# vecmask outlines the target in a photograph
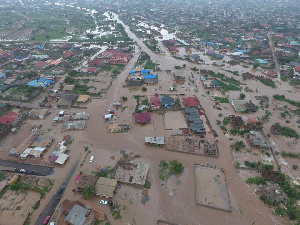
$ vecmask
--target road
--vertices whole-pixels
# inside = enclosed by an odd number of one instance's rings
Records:
[[[21,174],[34,175],[41,176],[45,176],[50,175],[54,173],[54,169],[55,168],[51,167],[36,165],[29,164],[14,162],[10,161],[0,160],[0,166],[11,167],[12,167],[16,168],[16,172]],[[32,170],[34,170],[38,171],[38,174],[36,174],[32,173]],[[24,169],[27,171],[25,172],[20,172],[20,169]]]
[[[44,209],[39,216],[36,222],[35,221],[35,225],[39,225],[43,224],[44,219],[45,221],[46,216],[52,216],[55,210],[61,199],[65,189],[64,187],[59,193],[58,190],[54,196],[53,194],[53,196]],[[75,164],[72,168],[62,185],[63,186],[67,187],[68,184],[76,169],[78,165],[80,160],[77,160]]]
[[[277,75],[277,81],[279,82],[281,81],[280,74],[280,69],[278,60],[276,54],[274,44],[272,40],[272,36],[271,33],[268,33],[267,35],[269,40],[269,44],[273,59],[275,63],[275,67]]]

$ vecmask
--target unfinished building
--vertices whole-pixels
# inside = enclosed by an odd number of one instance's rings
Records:
[[[246,80],[255,78],[255,75],[251,73],[247,72],[245,73],[243,73],[242,76],[244,80]]]
[[[8,135],[11,130],[12,126],[9,124],[0,124],[0,139],[4,138],[7,134]]]
[[[131,126],[130,125],[122,124],[110,124],[107,126],[107,130],[105,130],[109,133],[121,133],[128,132],[131,128]]]
[[[266,182],[265,184],[261,184],[259,185],[261,188],[265,196],[270,202],[274,203],[284,201],[288,199],[287,195],[285,193],[282,189],[279,184],[270,182]]]
[[[282,181],[283,179],[278,171],[269,171],[265,169],[264,168],[261,172],[263,178],[267,181]]]
[[[245,106],[247,109],[248,110],[251,112],[256,112],[257,110],[257,108],[255,104],[250,100],[250,101],[245,103]]]
[[[245,124],[241,116],[230,115],[229,118],[230,118],[230,122],[233,127],[237,129],[241,129],[244,128]]]
[[[203,144],[204,148],[204,154],[208,156],[214,156],[218,157],[219,155],[218,147],[216,142],[213,143],[207,140],[206,141],[205,140]]]
[[[95,186],[97,182],[97,181],[99,178],[97,176],[93,175],[82,175],[82,176],[78,182],[78,186],[77,187],[78,191],[82,191],[86,186]]]
[[[251,134],[247,136],[252,147],[253,146],[262,149],[267,150],[271,150],[271,146],[269,142],[265,136],[259,131],[250,131]]]
[[[116,169],[115,175],[115,179],[121,182],[131,184],[144,185],[146,181],[150,165],[149,164],[141,163],[142,162],[136,163],[129,163],[119,162]]]

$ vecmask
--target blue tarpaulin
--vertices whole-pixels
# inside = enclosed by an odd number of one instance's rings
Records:
[[[157,79],[157,75],[152,74],[150,75],[146,75],[145,74],[144,79]]]
[[[150,74],[151,72],[151,70],[143,70],[142,69],[141,74]]]
[[[37,87],[44,87],[44,88],[48,87],[51,82],[53,81],[49,80],[45,79],[47,78],[39,78],[39,79],[31,81],[28,83],[28,86]]]
[[[135,74],[137,72],[135,71],[130,71],[129,74]]]

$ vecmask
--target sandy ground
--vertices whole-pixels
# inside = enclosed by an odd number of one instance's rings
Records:
[[[151,188],[148,193],[150,199],[145,205],[141,204],[141,190],[130,186],[123,185],[113,200],[127,209],[121,211],[122,220],[113,220],[108,207],[99,204],[100,198],[96,197],[90,201],[108,215],[108,219],[115,225],[132,224],[156,224],[158,218],[178,224],[199,224],[203,225],[220,224],[228,225],[269,224],[279,224],[283,219],[272,214],[272,209],[266,207],[253,191],[253,187],[245,184],[243,171],[238,173],[234,166],[230,146],[231,142],[222,134],[221,129],[212,121],[216,121],[220,112],[225,116],[234,113],[230,105],[221,105],[222,111],[215,110],[213,102],[209,99],[219,91],[213,91],[208,95],[200,83],[200,75],[189,69],[195,66],[204,69],[211,69],[217,72],[222,72],[229,76],[233,75],[220,69],[206,64],[201,66],[173,58],[168,52],[165,56],[155,54],[145,47],[141,40],[137,39],[126,26],[126,30],[142,49],[150,55],[153,61],[159,62],[162,70],[169,69],[182,76],[186,76],[186,83],[177,90],[177,94],[196,95],[210,120],[213,128],[220,134],[219,141],[220,158],[210,158],[168,151],[162,148],[155,148],[144,144],[144,136],[169,136],[171,132],[165,130],[162,116],[152,112],[152,122],[146,125],[140,125],[133,122],[132,115],[135,105],[134,95],[154,94],[161,87],[160,93],[168,93],[169,87],[173,85],[172,77],[163,72],[159,74],[159,85],[148,87],[147,94],[139,89],[133,90],[122,88],[129,70],[133,68],[138,56],[138,50],[122,73],[114,80],[105,98],[92,100],[84,111],[89,112],[91,117],[87,122],[87,129],[82,131],[61,132],[62,124],[52,127],[52,119],[58,113],[59,109],[52,109],[52,114],[43,121],[35,120],[29,120],[21,127],[20,136],[16,136],[16,145],[29,135],[28,128],[35,125],[43,124],[42,130],[55,137],[55,142],[60,142],[64,135],[69,134],[74,138],[74,142],[69,146],[70,156],[65,166],[56,166],[55,174],[48,177],[56,180],[52,190],[41,203],[41,207],[33,214],[32,221],[36,220],[40,212],[45,206],[47,202],[58,189],[76,160],[80,158],[82,163],[85,153],[82,146],[88,145],[91,153],[83,164],[78,167],[64,194],[63,199],[79,200],[83,197],[71,191],[76,187],[75,176],[81,172],[89,174],[94,170],[109,165],[115,165],[120,155],[120,150],[141,155],[143,161],[150,164],[149,178],[152,184]],[[194,164],[215,164],[219,170],[223,169],[225,171],[232,209],[230,213],[207,208],[196,205],[195,198]],[[288,98],[296,100],[298,92],[282,81],[276,89],[269,88],[258,81],[243,81],[242,76],[233,77],[248,85],[254,92],[245,92],[246,98],[254,100],[255,95],[266,95],[270,97],[276,92],[283,94]],[[121,96],[127,96],[129,100],[123,104],[128,107],[122,112],[118,110],[114,122],[132,125],[132,130],[126,133],[106,134],[107,123],[102,119],[108,109],[112,109],[113,103],[120,100]],[[185,170],[181,176],[171,179],[166,186],[162,186],[158,174],[158,165],[161,160],[172,160],[176,159],[184,164]],[[271,136],[270,141],[274,143],[278,151],[287,149],[288,145],[284,138]],[[270,121],[285,122],[277,116],[281,113],[273,108],[277,101],[271,100],[269,109],[272,113]],[[231,67],[227,66],[223,67],[241,73],[251,70],[238,66]],[[49,155],[55,144],[49,148],[42,162],[47,164]],[[255,117],[264,115],[264,109],[248,116]],[[188,78],[192,78],[193,72],[196,85],[188,85]],[[268,121],[264,128],[265,133],[269,133],[269,128],[273,123]],[[185,69],[178,71],[173,66],[187,64]],[[228,92],[229,97],[238,97],[240,92]],[[88,162],[90,155],[94,155],[95,159],[93,163]],[[284,125],[293,127],[300,133],[298,128],[293,123]],[[298,163],[285,158],[283,160],[289,163]],[[255,74],[259,74],[259,71],[250,71]],[[287,166],[287,170],[294,172]],[[225,57],[226,62],[231,60]],[[299,148],[299,143],[294,149]],[[5,154],[9,151],[6,147]],[[83,111],[77,109],[73,111]],[[176,182],[177,178],[181,182]]]

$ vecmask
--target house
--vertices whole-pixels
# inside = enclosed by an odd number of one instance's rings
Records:
[[[170,108],[168,107],[175,105],[175,102],[173,98],[168,95],[164,95],[161,99],[161,105],[166,108]]]
[[[255,62],[257,62],[262,65],[268,65],[268,61],[261,59],[255,59]]]
[[[100,94],[101,90],[102,89],[98,87],[98,88],[93,87],[88,89],[87,93],[92,95],[96,95]]]
[[[277,72],[274,70],[268,70],[267,72],[267,76],[272,78],[276,78],[277,76]]]
[[[104,177],[100,177],[97,182],[95,186],[96,186],[96,195],[97,195],[108,198],[112,198],[116,189],[117,185],[117,180],[113,179],[111,179]]]
[[[156,84],[158,83],[158,79],[157,75],[151,74],[149,75],[144,75],[144,83],[148,85],[151,84]]]
[[[78,97],[78,95],[73,94],[69,94],[59,93],[57,95],[60,99],[57,104],[58,107],[62,107],[63,108],[72,106],[76,101]]]
[[[295,66],[293,69],[294,73],[293,78],[296,79],[300,79],[300,66]]]
[[[41,62],[36,62],[35,65],[35,69],[38,70],[42,70],[46,68],[48,64],[47,62],[39,61]]]
[[[195,62],[200,60],[200,56],[197,54],[192,54],[191,56],[190,54],[189,60],[193,62]]]
[[[85,208],[77,204],[75,204],[65,219],[65,221],[67,224],[74,225],[84,225],[87,218],[88,217],[86,217],[89,211],[89,209],[87,208]]]
[[[102,68],[103,64],[104,66],[104,61],[100,60],[91,60],[93,61],[89,61],[88,65],[89,67],[93,67]]]
[[[6,115],[3,115],[0,119],[0,123],[3,124],[8,124],[14,126],[18,124],[22,118],[22,116],[15,113],[15,112],[11,112]]]
[[[77,100],[78,103],[84,103],[92,101],[91,100],[90,96],[88,95],[79,95],[78,99]]]
[[[259,185],[261,188],[263,192],[266,197],[270,202],[275,203],[284,201],[288,199],[288,197],[284,191],[282,189],[279,184],[278,184],[271,182],[267,181],[265,184],[261,184]]]
[[[150,106],[152,110],[160,109],[161,104],[160,99],[158,96],[154,96],[150,98]]]
[[[49,114],[49,110],[47,109],[34,109],[29,112],[29,116],[34,119],[43,119]]]
[[[163,137],[145,137],[145,143],[147,144],[160,146],[164,146],[165,144],[165,137],[161,136]]]
[[[144,112],[142,113],[134,113],[134,118],[135,122],[139,123],[144,124],[151,121],[151,114],[148,112]]]
[[[65,130],[82,130],[86,128],[86,121],[84,120],[79,120],[77,121],[66,121],[63,126],[62,129]]]
[[[176,47],[172,46],[169,46],[167,47],[170,52],[173,53],[178,53],[179,51]]]
[[[63,58],[67,59],[65,58],[70,58],[76,55],[75,54],[75,53],[71,51],[68,52],[63,55]]]
[[[88,120],[90,115],[88,114],[90,113],[82,112],[76,112],[78,113],[73,113],[75,114],[71,117],[75,120]]]
[[[75,85],[64,85],[63,90],[63,91],[68,92],[73,92],[75,88]]]
[[[187,54],[191,54],[192,52],[192,50],[188,48],[186,48],[185,51]]]
[[[87,73],[91,74],[95,74],[98,73],[99,69],[97,68],[88,68],[87,71]]]
[[[189,107],[195,107],[199,106],[200,103],[199,102],[197,98],[195,97],[186,97],[188,98],[183,98],[184,104]]]
[[[39,78],[35,80],[30,81],[28,84],[28,86],[35,87],[41,87],[46,88],[50,85],[52,81],[43,77]]]

